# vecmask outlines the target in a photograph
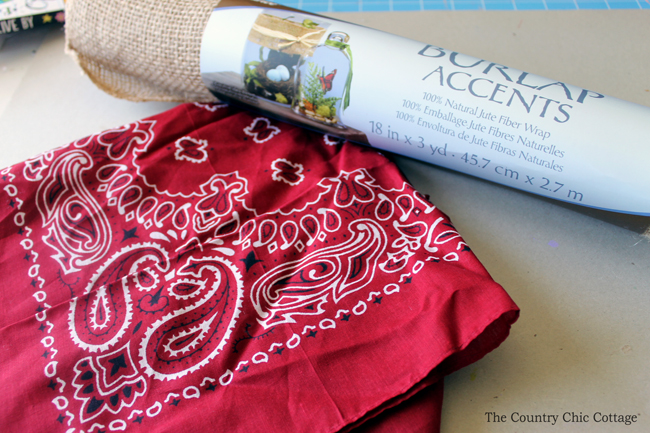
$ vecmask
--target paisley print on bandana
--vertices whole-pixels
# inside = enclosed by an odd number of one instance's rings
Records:
[[[407,183],[393,164],[377,152],[221,105],[187,104],[157,116],[87,137],[0,172],[2,276],[0,333],[5,349],[0,354],[0,370],[9,390],[0,414],[9,431],[86,432],[111,431],[283,431],[289,419],[298,431],[338,431],[412,395],[500,344],[518,313],[515,305],[486,272],[446,216]],[[464,349],[477,340],[480,351],[465,354]]]

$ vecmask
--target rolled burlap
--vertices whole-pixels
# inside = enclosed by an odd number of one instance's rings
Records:
[[[200,72],[200,53],[202,34],[211,12],[220,0],[178,0],[174,1],[146,0],[66,0],[66,50],[99,88],[114,96],[134,101],[209,102],[217,100],[202,83]]]

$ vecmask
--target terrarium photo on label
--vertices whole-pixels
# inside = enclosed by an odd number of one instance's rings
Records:
[[[318,46],[311,57],[302,57],[296,80],[298,92],[294,107],[295,111],[319,122],[338,126],[342,126],[339,115],[349,104],[350,85],[352,77],[351,64],[351,51],[348,44],[349,36],[342,32],[332,32],[323,45]]]
[[[351,53],[348,34],[341,32],[332,32],[325,37],[329,23],[294,13],[284,16],[273,15],[277,11],[263,10],[257,17],[250,30],[245,47],[242,72],[243,85],[247,92],[274,102],[291,107],[294,112],[317,122],[336,127],[343,127],[340,117],[341,110],[348,107],[351,79]]]
[[[326,28],[308,18],[295,14],[284,17],[274,16],[265,10],[259,14],[250,31],[244,54],[243,77],[245,87],[248,92],[281,104],[292,105],[296,91],[296,69],[302,57],[310,57],[325,34]]]

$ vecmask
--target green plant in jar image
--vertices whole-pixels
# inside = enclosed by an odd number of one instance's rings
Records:
[[[337,72],[336,68],[326,75],[323,68],[321,72],[315,62],[308,62],[308,68],[309,72],[305,84],[301,85],[301,89],[300,94],[302,98],[300,102],[301,107],[312,116],[316,116],[333,121],[336,115],[336,109],[337,103],[342,99],[339,97],[325,97],[326,93],[332,89],[332,84]]]
[[[332,32],[324,44],[316,47],[312,56],[302,58],[296,76],[298,92],[293,106],[295,111],[313,120],[326,124],[339,127],[343,127],[340,116],[342,111],[349,106],[350,90],[352,75],[352,56],[348,42],[349,36],[342,32]]]

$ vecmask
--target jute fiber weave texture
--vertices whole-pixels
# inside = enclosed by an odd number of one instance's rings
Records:
[[[66,5],[66,52],[71,55],[90,78],[99,88],[114,96],[134,101],[160,101],[183,102],[190,101],[207,102],[216,100],[203,84],[200,74],[200,53],[202,34],[212,10],[220,0],[182,0],[172,1],[140,0],[136,1],[118,0],[67,0]]]

